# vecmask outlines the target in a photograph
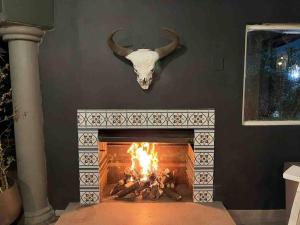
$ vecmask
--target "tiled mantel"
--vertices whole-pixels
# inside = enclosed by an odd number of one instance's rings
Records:
[[[187,110],[116,110],[112,109],[102,110],[86,110],[77,110],[78,126],[78,139],[79,161],[80,197],[80,201],[82,205],[97,204],[100,200],[99,174],[98,131],[102,129],[149,129],[153,128],[158,129],[172,128],[177,129],[194,129],[194,142],[195,164],[194,171],[195,175],[193,191],[193,198],[194,202],[212,202],[214,194],[213,184],[214,176],[214,164],[215,112],[213,109]]]

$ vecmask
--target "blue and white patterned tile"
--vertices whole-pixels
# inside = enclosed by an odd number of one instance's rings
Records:
[[[194,189],[193,194],[193,201],[196,202],[202,203],[209,202],[213,202],[213,189],[206,189],[203,188],[199,189]]]
[[[209,121],[208,119],[210,127],[212,127],[212,129],[215,125],[215,110],[209,110]]]
[[[86,150],[79,150],[79,168],[93,168],[97,169],[99,166],[99,156],[98,149],[93,150],[89,150],[90,149]]]
[[[86,127],[86,113],[81,111],[78,111],[77,114],[77,125],[79,128],[82,127]]]
[[[171,128],[187,128],[188,126],[188,111],[186,110],[168,110],[168,127]]]
[[[99,171],[98,169],[94,170],[88,170],[80,169],[80,187],[84,189],[85,188],[98,188],[99,186]]]
[[[91,131],[89,130],[80,130],[78,133],[78,144],[79,148],[93,148],[98,147],[98,130]]]
[[[147,112],[143,111],[135,110],[134,110],[127,111],[127,115],[126,113],[127,119],[127,127],[130,128],[146,128],[147,126],[148,119]]]
[[[80,192],[80,204],[83,205],[91,205],[96,204],[100,202],[100,196],[99,189],[81,189]]]
[[[194,174],[194,185],[213,185],[214,175],[213,170],[203,169],[200,171],[195,171]]]
[[[148,123],[148,127],[153,128],[167,128],[168,126],[168,114],[166,110],[152,110],[154,111],[149,110],[147,113]]]
[[[209,151],[205,149],[195,149],[195,167],[202,167],[206,168],[209,167],[213,167],[214,165],[214,152],[213,150]]]
[[[127,126],[127,115],[125,110],[117,110],[119,111],[115,111],[107,112],[107,128],[126,128]]]
[[[195,130],[194,133],[194,146],[198,147],[199,146],[209,148],[213,148],[214,146],[214,138],[215,140],[214,130],[206,130],[208,131],[202,130]]]
[[[87,111],[86,114],[86,126],[88,127],[92,127],[99,128],[106,127],[107,123],[106,112],[104,111],[94,112],[96,111]]]
[[[189,110],[188,113],[188,127],[191,128],[198,128],[200,127],[205,128],[209,128],[209,114],[208,110]]]

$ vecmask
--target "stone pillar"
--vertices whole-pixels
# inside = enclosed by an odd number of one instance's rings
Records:
[[[45,32],[38,28],[25,26],[9,26],[0,28],[0,35],[2,35],[3,40],[8,41],[11,79],[11,83],[13,96],[13,104],[15,116],[14,126],[18,173],[18,179],[21,189],[24,211],[25,225],[41,224],[45,223],[53,218],[54,212],[48,201],[47,194],[47,177],[43,127],[43,120],[42,101],[40,88],[39,69],[38,56],[39,48],[39,44]]]

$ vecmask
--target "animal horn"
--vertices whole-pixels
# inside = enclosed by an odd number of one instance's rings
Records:
[[[180,39],[178,34],[174,31],[170,29],[166,28],[164,28],[162,29],[171,35],[172,42],[165,46],[155,49],[155,51],[159,54],[159,58],[162,58],[168,55],[174,51],[177,47],[179,44]]]
[[[119,29],[111,33],[107,40],[107,43],[110,48],[111,48],[114,53],[120,56],[123,56],[124,57],[128,55],[132,52],[134,51],[132,49],[123,47],[115,43],[115,41],[113,39],[114,35],[119,31],[122,29]]]

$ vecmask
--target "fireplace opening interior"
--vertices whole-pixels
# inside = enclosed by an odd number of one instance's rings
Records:
[[[117,200],[130,201],[153,201],[157,202],[172,201],[193,201],[194,166],[193,133],[187,130],[170,130],[158,131],[150,130],[128,131],[106,131],[99,134],[100,170],[99,182],[100,186],[100,201],[113,201]]]

